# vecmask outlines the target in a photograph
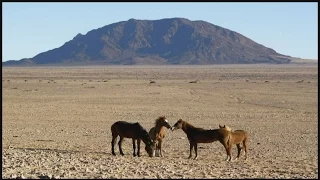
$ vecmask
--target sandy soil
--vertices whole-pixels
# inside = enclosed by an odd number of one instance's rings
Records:
[[[2,68],[2,178],[207,178],[318,178],[318,65],[217,65],[215,66],[148,66],[128,67],[124,66],[100,67],[74,67]],[[153,126],[155,118],[166,115],[172,126],[180,117],[195,126],[212,129],[225,124],[234,129],[243,129],[249,132],[248,160],[244,160],[243,153],[237,161],[225,162],[226,154],[222,145],[218,142],[198,145],[198,160],[187,159],[189,152],[189,143],[183,130],[167,131],[163,146],[165,157],[148,157],[142,142],[141,147],[141,157],[132,157],[132,141],[126,138],[123,144],[125,156],[120,156],[116,145],[117,156],[111,156],[111,134],[110,127],[113,122],[120,120],[139,123],[148,130]],[[234,145],[232,153],[236,157],[236,149]],[[197,79],[198,83],[189,83]],[[157,83],[149,83],[151,79]]]

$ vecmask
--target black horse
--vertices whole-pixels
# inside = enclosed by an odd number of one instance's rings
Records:
[[[112,155],[116,155],[114,151],[114,146],[116,142],[116,138],[120,135],[120,139],[118,143],[119,147],[120,154],[124,156],[124,154],[121,147],[123,139],[126,138],[132,138],[133,148],[133,156],[139,155],[137,156],[140,157],[140,147],[141,139],[145,144],[145,149],[150,157],[154,156],[153,155],[153,151],[155,147],[147,131],[138,123],[132,123],[124,121],[117,121],[111,126],[112,138],[112,143],[111,141],[112,147]],[[137,154],[135,152],[135,147],[136,149],[135,141],[137,140],[138,149]]]

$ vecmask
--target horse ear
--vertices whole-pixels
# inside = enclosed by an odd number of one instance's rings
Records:
[[[222,127],[219,123],[219,128],[223,128]]]

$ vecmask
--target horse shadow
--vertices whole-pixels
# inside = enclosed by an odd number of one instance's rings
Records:
[[[26,148],[19,147],[15,148],[12,149],[16,149],[20,150],[35,151],[44,151],[60,153],[69,153],[67,154],[74,153],[84,153],[95,154],[112,155],[110,152],[93,151],[85,151],[69,150],[60,149],[50,148]]]

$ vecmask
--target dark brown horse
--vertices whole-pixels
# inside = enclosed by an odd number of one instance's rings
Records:
[[[228,148],[230,152],[230,160],[232,159],[231,154],[232,156],[232,148],[233,144],[236,144],[238,152],[236,159],[238,159],[240,157],[240,153],[242,149],[243,148],[244,148],[245,156],[245,161],[247,158],[247,148],[248,134],[247,132],[243,130],[238,130],[232,131],[230,130],[232,129],[227,126],[220,126],[219,124],[219,128],[222,129],[224,129],[228,131],[230,131],[230,136],[229,141]],[[241,142],[243,145],[243,147],[240,146]]]
[[[169,129],[171,129],[171,126],[165,116],[161,116],[155,120],[155,127],[152,127],[149,132],[149,134],[152,140],[156,147],[153,153],[153,156],[155,156],[155,152],[159,153],[161,157],[163,156],[162,153],[162,143],[165,136],[165,127]]]
[[[111,126],[112,138],[112,143],[111,141],[112,147],[112,155],[116,155],[114,151],[114,144],[115,146],[117,136],[120,136],[120,139],[118,143],[119,147],[120,154],[124,156],[124,154],[121,147],[123,139],[126,138],[132,138],[133,148],[133,156],[136,156],[135,149],[136,148],[135,141],[137,140],[138,149],[137,154],[140,158],[140,147],[141,139],[145,144],[145,149],[151,158],[153,154],[154,146],[150,137],[147,131],[138,123],[133,123],[122,121],[117,121]]]
[[[229,154],[228,147],[228,143],[230,131],[228,131],[225,129],[216,129],[208,130],[201,128],[194,127],[194,126],[181,119],[179,119],[174,125],[171,130],[180,129],[182,129],[186,134],[189,141],[190,147],[190,154],[188,158],[192,158],[192,152],[193,146],[195,149],[195,158],[193,159],[197,159],[197,144],[200,143],[211,143],[217,141],[218,141],[224,146],[228,156]]]

